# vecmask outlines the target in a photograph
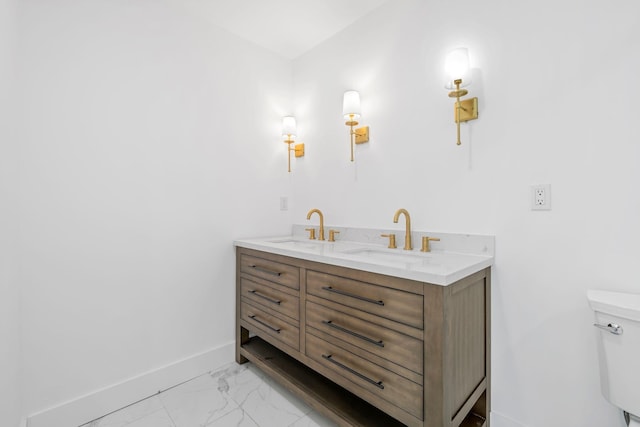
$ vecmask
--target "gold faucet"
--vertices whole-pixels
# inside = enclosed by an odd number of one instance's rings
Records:
[[[399,209],[394,216],[393,222],[398,223],[400,213],[405,215],[406,223],[405,241],[404,250],[412,250],[411,237],[411,225],[409,213],[406,209]]]
[[[316,239],[315,234],[315,228],[305,228],[305,230],[309,232],[309,240],[314,240]]]
[[[381,234],[381,237],[385,237],[389,238],[389,241],[388,248],[394,249],[397,248],[396,243],[396,235],[394,234]]]
[[[308,221],[311,217],[313,213],[318,213],[320,221],[319,230],[319,235],[318,240],[323,241],[325,240],[324,233],[324,220],[322,212],[318,209],[312,209],[308,212],[307,217]]]
[[[429,242],[432,241],[440,241],[440,238],[435,238],[427,236],[423,236],[422,239],[422,246],[421,251],[424,252],[429,252],[431,251]]]

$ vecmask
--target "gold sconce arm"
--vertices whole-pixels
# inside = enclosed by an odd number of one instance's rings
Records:
[[[459,89],[462,82],[462,79],[458,79],[453,82],[456,86],[456,90],[449,92],[449,97],[456,98],[456,102],[454,108],[454,118],[457,128],[457,139],[456,144],[461,146],[460,131],[460,123],[479,118],[478,117],[478,98],[476,97],[462,101],[460,98],[469,92],[465,89]]]
[[[354,126],[358,125],[358,122],[354,120],[354,114],[350,114],[349,116],[349,120],[345,123],[345,125],[350,126],[350,144],[351,160],[353,163],[354,159],[354,137],[355,133],[354,130]]]
[[[287,145],[288,157],[288,172],[291,172],[291,152],[293,152],[296,158],[304,156],[304,143],[297,144],[292,147],[292,145],[295,141],[291,139],[291,135],[288,135],[286,140],[284,141]]]
[[[350,119],[344,123],[350,127],[350,140],[351,160],[353,163],[354,159],[354,144],[360,144],[364,143],[369,142],[369,127],[365,126],[360,128],[354,129],[354,126],[358,125],[357,121],[353,120],[353,114],[350,114]]]

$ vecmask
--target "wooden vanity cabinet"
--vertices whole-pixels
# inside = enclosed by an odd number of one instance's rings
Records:
[[[315,409],[342,426],[366,426],[489,427],[490,400],[490,268],[482,270],[448,286],[442,286],[237,247],[237,287],[236,362],[250,361],[299,396]]]

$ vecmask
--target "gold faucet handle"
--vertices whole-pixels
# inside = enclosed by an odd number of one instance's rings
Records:
[[[421,251],[424,252],[430,252],[430,246],[429,242],[432,241],[440,241],[440,238],[435,238],[427,236],[423,236],[422,239],[422,246]]]
[[[309,232],[309,238],[310,240],[314,240],[316,239],[315,232],[315,228],[306,228],[305,230]]]
[[[334,230],[329,230],[329,237],[328,241],[331,242],[335,242],[335,234],[339,234],[341,232]]]
[[[394,234],[381,234],[381,237],[388,237],[389,239],[389,243],[388,248],[392,248],[393,249],[397,248],[396,243],[396,235]]]

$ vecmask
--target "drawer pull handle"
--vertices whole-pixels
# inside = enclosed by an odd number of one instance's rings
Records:
[[[384,302],[380,300],[376,300],[360,296],[361,295],[354,294],[344,291],[336,289],[330,286],[325,286],[321,289],[331,292],[339,294],[345,296],[357,299],[363,301],[371,303],[382,306],[384,306]]]
[[[272,303],[279,305],[281,304],[281,301],[280,300],[276,300],[262,294],[255,290],[248,290],[248,293],[250,293],[258,297],[266,300]]]
[[[277,333],[280,333],[281,329],[279,328],[275,328],[260,320],[254,315],[249,315],[248,317],[260,324]]]
[[[328,361],[358,377],[375,386],[380,389],[384,389],[384,385],[383,385],[382,381],[375,381],[347,366],[333,359],[332,355],[328,355],[322,354],[322,357]]]
[[[382,340],[376,340],[360,334],[352,331],[341,326],[337,325],[331,321],[322,320],[322,323],[328,326],[337,330],[341,331],[365,341],[371,343],[380,347],[384,347],[384,344]]]
[[[254,269],[257,271],[271,275],[276,276],[281,276],[283,273],[271,270],[255,265],[249,265],[249,267]]]

